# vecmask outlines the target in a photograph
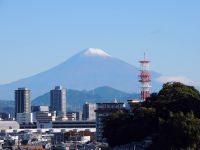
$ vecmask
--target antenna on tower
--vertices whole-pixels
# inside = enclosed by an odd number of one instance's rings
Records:
[[[146,100],[147,97],[149,97],[149,90],[151,86],[148,84],[152,81],[150,79],[151,75],[149,73],[149,65],[150,61],[145,60],[145,51],[144,53],[144,59],[143,61],[139,61],[141,64],[141,68],[140,72],[141,72],[139,76],[140,78],[139,82],[141,82],[141,99],[142,101]]]

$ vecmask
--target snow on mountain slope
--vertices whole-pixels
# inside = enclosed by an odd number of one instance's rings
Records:
[[[0,86],[0,99],[14,99],[14,90],[20,87],[27,87],[32,90],[32,99],[45,93],[52,89],[57,85],[61,85],[65,88],[81,90],[85,89],[89,90],[97,87],[104,86],[108,86],[124,91],[131,92],[131,93],[135,92],[139,92],[138,74],[139,74],[138,68],[123,61],[111,56],[102,50],[100,49],[90,48],[85,50],[84,50],[67,60],[61,64],[53,68],[46,71],[30,77],[13,82],[9,84],[3,85]],[[152,91],[157,91],[160,87],[162,85],[154,80],[161,75],[152,71]]]
[[[87,49],[84,53],[85,56],[97,56],[108,57],[112,57],[112,56],[100,49],[92,48]]]

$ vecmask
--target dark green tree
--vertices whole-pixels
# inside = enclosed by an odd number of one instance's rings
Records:
[[[109,144],[113,147],[113,146],[126,144],[135,141],[143,141],[146,137],[151,136],[153,139],[150,149],[155,150],[180,150],[190,148],[195,149],[199,149],[200,133],[200,94],[198,90],[191,86],[187,86],[181,83],[177,82],[163,84],[163,88],[158,93],[154,93],[143,103],[142,103],[141,107],[134,110],[132,115],[122,112],[118,112],[109,116],[105,118],[104,123],[104,137],[107,138]]]
[[[107,140],[110,146],[112,147],[120,145],[126,144],[133,141],[140,141],[144,139],[146,137],[152,134],[155,130],[158,123],[158,121],[156,117],[155,118],[156,114],[155,109],[151,108],[148,108],[142,107],[138,109],[137,110],[134,116],[124,112],[120,111],[117,112],[112,114],[104,119],[104,131],[103,135]]]
[[[158,94],[154,93],[148,98],[147,98],[146,102],[142,104],[145,107],[152,107],[156,109],[157,113],[161,118],[168,119],[170,111],[174,113],[182,112],[185,114],[190,112],[193,111],[195,116],[199,118],[200,118],[200,94],[198,90],[191,86],[187,86],[181,83],[177,82],[169,82],[165,84],[164,84],[162,89],[160,90]]]
[[[200,135],[200,119],[194,117],[194,116],[193,112],[189,113],[188,113],[185,115],[181,112],[174,114],[171,111],[170,116],[170,118],[166,121],[165,121],[162,119],[160,119],[160,130],[158,134],[153,141],[153,143],[150,147],[149,149],[154,150],[160,150],[158,149],[167,150],[185,150],[189,149],[194,150],[199,149]]]

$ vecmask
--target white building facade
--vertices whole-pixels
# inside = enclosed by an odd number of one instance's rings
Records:
[[[33,113],[17,113],[17,122],[20,124],[26,124],[33,123]]]

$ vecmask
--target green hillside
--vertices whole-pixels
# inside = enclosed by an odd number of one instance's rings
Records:
[[[93,90],[89,91],[90,94],[100,95],[103,99],[108,100],[112,100],[114,98],[118,98],[116,99],[123,100],[121,99],[126,98],[130,96],[130,94],[125,92],[120,91],[113,88],[106,86],[102,86],[104,87],[100,87]]]
[[[6,112],[12,114],[14,114],[14,101],[12,101],[0,100],[0,112]]]
[[[91,91],[86,91],[70,90],[72,89],[67,90],[66,97],[67,110],[69,111],[74,110],[72,111],[77,111],[82,110],[82,106],[84,102],[95,103],[108,102],[112,102],[114,98],[118,98],[116,99],[121,102],[126,102],[128,98],[129,99],[138,99],[140,96],[140,94],[131,94],[124,92],[120,91],[110,87],[104,86],[105,87],[100,87],[95,89]],[[43,95],[42,95],[32,101],[32,105],[49,105],[50,103],[50,95],[51,94],[47,93]]]
[[[121,102],[126,102],[128,98],[129,99],[138,99],[140,98],[140,94],[131,93],[133,94],[131,94],[117,90],[113,88],[106,86],[102,87],[100,87],[95,89],[91,91],[80,91],[76,90],[68,89],[66,93],[66,97],[67,111],[78,111],[82,110],[82,106],[84,102],[95,103],[108,102],[112,102],[114,98]],[[50,105],[50,94],[49,92],[42,95],[33,100],[32,101],[32,106],[41,106]],[[0,100],[0,112],[4,112],[13,113],[14,111],[14,101],[12,101]]]

